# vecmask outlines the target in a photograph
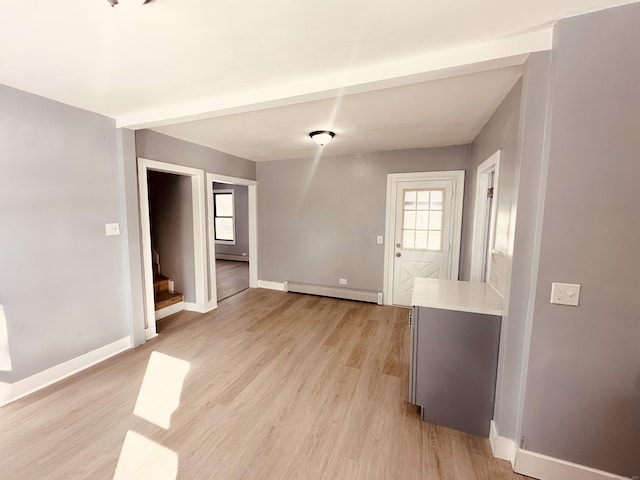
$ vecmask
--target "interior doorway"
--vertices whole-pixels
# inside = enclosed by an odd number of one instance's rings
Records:
[[[249,288],[249,233],[248,204],[248,186],[227,183],[213,182],[213,210],[208,213],[213,216],[213,241],[215,245],[216,292],[218,302]]]
[[[450,171],[446,172],[425,172],[388,175],[387,194],[387,223],[386,232],[384,304],[410,306],[413,288],[413,279],[418,277],[448,279],[457,279],[459,266],[464,180],[464,171]]]
[[[490,283],[492,265],[492,256],[494,252],[499,173],[501,150],[498,150],[480,165],[478,166],[476,176],[476,189],[472,247],[470,281]]]
[[[189,302],[184,301],[182,308],[200,312],[208,311],[211,307],[207,301],[208,281],[206,269],[207,256],[206,241],[206,226],[204,188],[204,171],[187,167],[146,159],[138,158],[138,178],[144,284],[145,322],[145,329],[146,339],[157,336],[156,323],[156,316],[154,296],[154,256],[151,241],[151,226],[149,192],[149,172],[159,172],[177,175],[185,177],[191,199],[190,206],[191,220],[189,224],[192,232],[186,232],[193,243],[192,267],[193,296]]]
[[[258,288],[257,211],[257,181],[209,173],[206,176],[208,213],[207,220],[209,244],[209,293],[212,304],[217,302],[247,288]]]

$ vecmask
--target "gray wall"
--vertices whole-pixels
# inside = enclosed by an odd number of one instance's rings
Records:
[[[640,265],[640,223],[638,219],[640,166],[639,153],[640,78],[639,47],[640,3],[561,21],[557,27],[554,50],[554,77],[551,85],[552,109],[546,195],[522,434],[529,450],[626,476],[640,475],[640,296],[638,292]],[[579,308],[551,305],[549,301],[552,280],[582,284]]]
[[[0,254],[0,304],[4,305],[13,371],[0,373],[0,382],[14,382],[108,344],[128,335],[124,274],[123,236],[105,236],[105,223],[120,222],[120,194],[114,123],[111,119],[0,85],[0,169],[0,231],[3,239]]]
[[[539,219],[543,170],[543,150],[545,126],[547,111],[550,52],[541,52],[530,55],[523,76],[520,99],[519,112],[518,144],[515,161],[510,210],[512,218],[509,223],[511,227],[508,262],[506,271],[505,310],[503,315],[494,418],[499,435],[509,438],[519,438],[518,419],[524,382],[523,373],[526,367],[528,334],[530,322],[528,315],[531,302],[530,291],[531,282],[537,273],[534,267],[534,259],[539,238]]]
[[[256,166],[255,162],[214,150],[149,130],[138,130],[136,134],[136,152],[138,157],[201,169],[207,172],[253,180],[256,180]]]
[[[248,187],[241,185],[224,184],[213,182],[214,189],[231,189],[234,191],[235,221],[235,229],[236,241],[235,245],[216,244],[215,247],[216,254],[221,254],[240,255],[246,254],[247,259],[249,254],[249,232],[248,209]]]
[[[192,198],[191,177],[161,172],[148,171],[150,217],[152,246],[159,255],[161,273],[174,281],[174,287],[176,291],[182,293],[186,302],[195,302],[195,277]]]
[[[467,183],[468,187],[465,193],[465,217],[466,221],[464,225],[464,258],[461,271],[461,279],[468,280],[470,276],[471,254],[473,238],[473,213],[475,209],[476,181],[477,167],[498,150],[502,149],[499,177],[497,188],[496,231],[508,232],[510,223],[516,219],[511,219],[514,200],[515,173],[518,156],[518,135],[522,81],[518,81],[486,124],[471,145],[471,157]],[[505,233],[496,236],[496,245],[502,246],[509,257],[512,253],[508,251],[509,239]]]
[[[259,268],[261,280],[280,282],[289,280],[326,285],[338,285],[338,278],[346,278],[350,288],[382,291],[383,279],[384,246],[376,244],[376,236],[385,234],[386,181],[388,173],[468,169],[469,146],[382,152],[363,155],[322,157],[317,160],[311,159],[284,161],[258,162],[257,167],[259,218]]]

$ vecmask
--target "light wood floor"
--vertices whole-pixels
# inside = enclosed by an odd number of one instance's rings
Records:
[[[249,288],[249,263],[245,262],[224,260],[216,259],[216,275],[217,297],[218,301],[222,300]]]
[[[420,422],[416,409],[407,403],[408,349],[407,310],[261,289],[251,289],[229,298],[210,314],[182,312],[159,323],[159,337],[138,348],[119,355],[73,377],[0,409],[0,479],[112,479],[128,431],[145,437],[177,457],[177,479],[342,479],[429,479],[495,480],[527,478],[512,473],[509,463],[492,458],[488,440]],[[172,416],[168,431],[132,413],[152,351],[190,362],[179,404]],[[175,478],[159,458],[145,459],[146,452],[135,450],[132,458],[145,461],[154,475],[147,477],[132,471],[120,478]],[[172,372],[166,371],[165,384],[172,384]]]

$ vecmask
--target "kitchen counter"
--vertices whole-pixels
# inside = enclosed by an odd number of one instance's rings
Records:
[[[419,278],[415,278],[414,283],[411,305],[417,307],[422,307],[499,316],[503,315],[503,299],[489,284],[476,282]]]
[[[490,285],[483,283],[419,278],[415,278],[412,298],[412,315],[410,325],[410,362],[409,401],[420,407],[422,420],[476,435],[489,436],[494,407],[497,366],[503,299]]]

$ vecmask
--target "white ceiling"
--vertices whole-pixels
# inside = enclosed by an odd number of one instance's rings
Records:
[[[330,126],[338,132],[333,150],[338,153],[468,142],[511,87],[526,53],[550,48],[550,27],[560,18],[632,2],[621,0],[410,0],[395,3],[366,0],[326,0],[320,4],[309,0],[246,0],[242,3],[217,0],[155,0],[141,7],[133,0],[120,0],[121,5],[111,8],[106,0],[33,0],[3,2],[0,18],[0,83],[115,118],[117,125],[133,128],[157,127],[161,131],[255,160],[295,157],[308,154],[301,142],[308,130]]]

